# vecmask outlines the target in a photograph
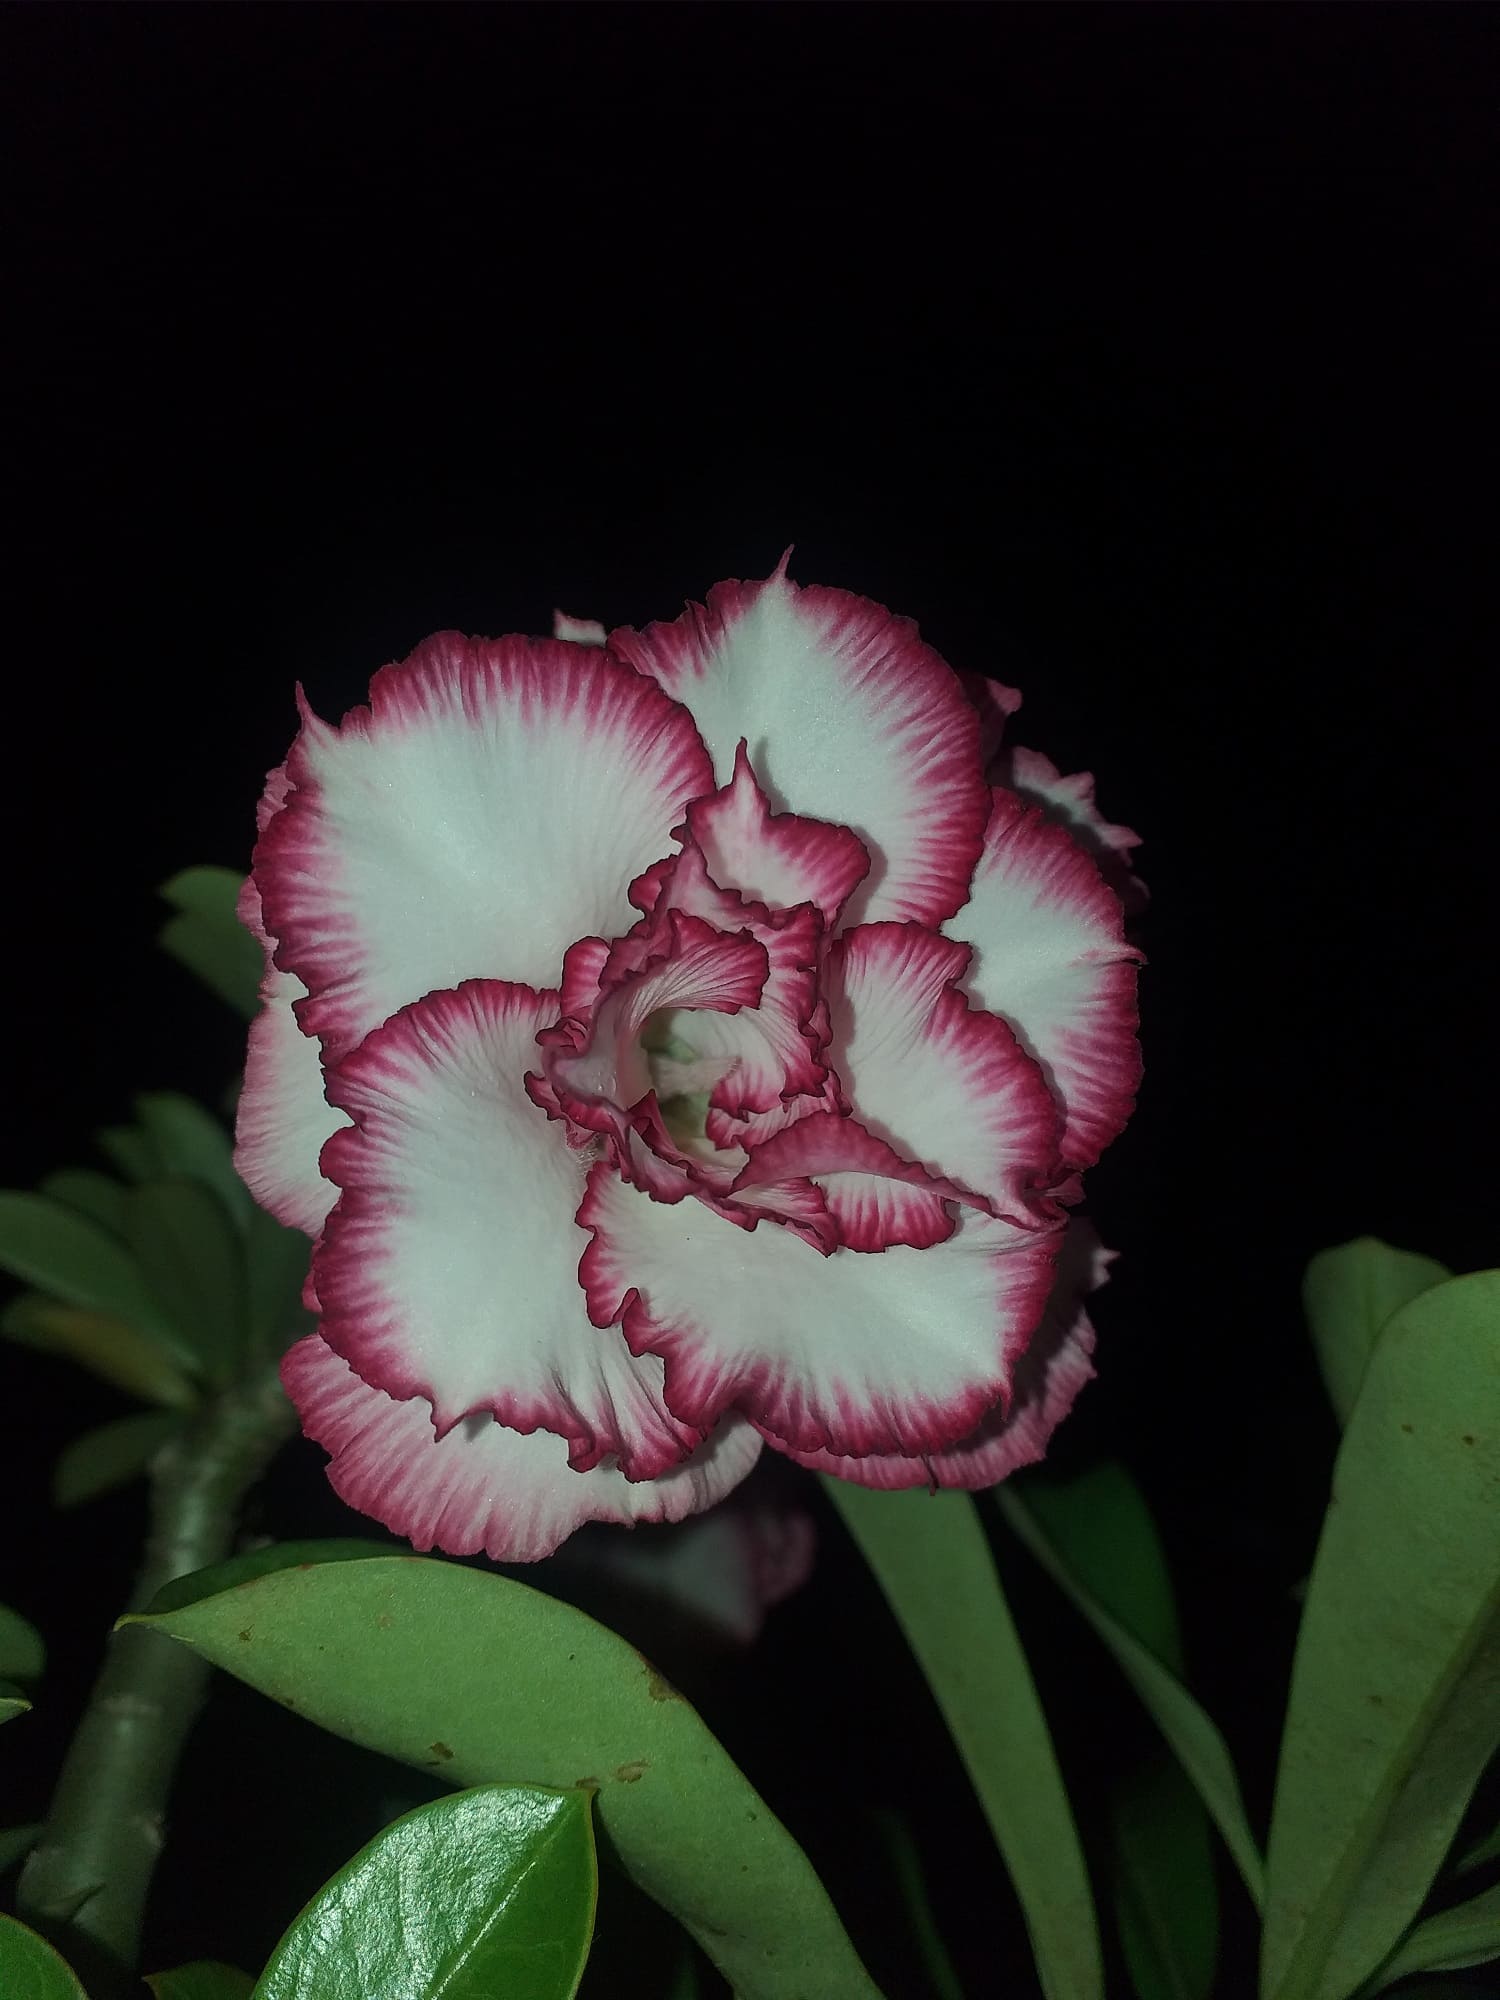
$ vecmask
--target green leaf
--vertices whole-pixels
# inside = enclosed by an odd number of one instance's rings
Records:
[[[1213,1991],[1218,1952],[1218,1895],[1209,1824],[1199,1799],[1177,1763],[1165,1755],[1129,1775],[1110,1802],[1117,1920],[1127,1965],[1138,2000],[1207,2000]]]
[[[1398,1249],[1370,1236],[1316,1254],[1308,1264],[1303,1283],[1303,1304],[1327,1390],[1341,1425],[1347,1422],[1380,1330],[1400,1308],[1452,1275],[1445,1266],[1426,1256]]]
[[[138,1116],[168,1174],[200,1182],[218,1196],[228,1214],[243,1228],[248,1223],[253,1207],[249,1192],[234,1169],[230,1136],[218,1119],[196,1101],[177,1092],[143,1093],[135,1099]]]
[[[1145,1498],[1127,1469],[1117,1461],[1107,1461],[1065,1482],[1033,1476],[1003,1489],[1008,1497],[1018,1495],[1075,1582],[1179,1678],[1183,1672],[1183,1656],[1175,1598],[1165,1553]]]
[[[1461,1856],[1456,1865],[1457,1872],[1464,1873],[1500,1859],[1500,1825],[1469,1847]]]
[[[41,1678],[45,1665],[45,1646],[40,1634],[32,1624],[10,1608],[0,1604],[0,1677],[23,1683]]]
[[[1248,1821],[1234,1765],[1221,1733],[1203,1708],[1154,1653],[1077,1579],[1066,1559],[1043,1534],[1032,1514],[1030,1496],[1023,1497],[1012,1482],[995,1490],[995,1499],[1008,1525],[1078,1609],[1113,1656],[1180,1763],[1215,1822],[1257,1908],[1263,1895],[1264,1865]],[[1054,1507],[1051,1518],[1056,1527],[1062,1517]]]
[[[33,1705],[19,1688],[6,1681],[0,1681],[0,1724],[29,1711]]]
[[[1046,1721],[973,1501],[966,1492],[879,1492],[827,1477],[823,1483],[884,1593],[921,1667],[970,1777],[1020,1898],[1046,2000],[1084,2000],[1103,1993],[1098,1936],[1088,1878]]]
[[[199,1371],[219,1387],[233,1378],[245,1354],[245,1278],[242,1243],[221,1201],[199,1182],[183,1179],[153,1181],[131,1191],[128,1213],[128,1238],[150,1291],[176,1331],[181,1344],[195,1354]]]
[[[137,1184],[161,1176],[165,1170],[164,1164],[149,1137],[139,1126],[104,1127],[95,1134],[96,1143],[118,1170],[130,1183]]]
[[[0,1914],[0,1993],[8,2000],[88,2000],[85,1990],[62,1958],[34,1932],[11,1917]]]
[[[117,1236],[123,1236],[126,1192],[120,1183],[102,1172],[92,1169],[62,1169],[47,1176],[40,1182],[38,1191],[43,1197],[63,1204],[89,1217]]]
[[[249,1572],[235,1562],[199,1574],[191,1598],[181,1583],[144,1618],[323,1727],[461,1785],[495,1782],[539,1784],[557,1790],[596,1785],[599,1820],[635,1882],[684,1922],[746,2000],[870,2000],[876,1994],[806,1858],[686,1703],[630,1646],[577,1611],[507,1577],[406,1554],[321,1562],[305,1544],[290,1554],[291,1567]]]
[[[183,1419],[178,1413],[150,1411],[115,1420],[84,1434],[65,1447],[54,1468],[52,1494],[54,1505],[67,1509],[112,1491],[142,1475],[161,1446],[181,1428]]]
[[[255,2000],[360,2000],[384,1994],[416,2000],[572,2000],[582,1975],[592,1934],[598,1885],[588,1793],[490,1786],[455,1794],[402,1816],[376,1836],[308,1905],[278,1946],[255,1989]]]
[[[79,1212],[34,1193],[0,1191],[0,1267],[61,1303],[123,1320],[148,1332],[170,1332],[146,1288],[131,1254],[115,1236]]]
[[[177,1367],[158,1336],[138,1329],[117,1318],[62,1305],[33,1292],[12,1300],[0,1314],[0,1334],[20,1344],[68,1359],[139,1399],[178,1409],[191,1408],[198,1393]]]
[[[1345,1432],[1301,1623],[1272,1821],[1262,1979],[1264,2000],[1343,2000],[1388,1954],[1420,1908],[1500,1735],[1500,1537],[1496,1531],[1500,1476],[1500,1272],[1451,1280],[1413,1299],[1385,1326]]]
[[[254,1353],[270,1358],[283,1353],[293,1340],[311,1328],[312,1320],[301,1305],[301,1292],[311,1261],[311,1242],[299,1231],[282,1225],[256,1206],[250,1214],[245,1252],[247,1269],[249,1334]]]
[[[261,948],[237,919],[236,904],[243,879],[233,871],[215,867],[194,867],[181,872],[164,885],[160,893],[178,911],[158,932],[161,945],[248,1021],[258,1012],[258,991],[263,968]]]
[[[928,1975],[932,1991],[939,2000],[964,2000],[963,1990],[932,1910],[916,1842],[906,1821],[894,1811],[880,1811],[876,1822],[895,1878],[906,1923]]]
[[[195,1961],[173,1970],[146,1976],[145,1983],[156,2000],[250,2000],[254,1983],[250,1976],[232,1966],[216,1961]]]
[[[1379,1970],[1369,1990],[1377,1993],[1401,1978],[1422,1972],[1462,1970],[1500,1957],[1500,1883],[1466,1902],[1420,1922]]]
[[[29,1854],[43,1831],[42,1822],[25,1825],[0,1828],[0,1875],[7,1873]]]

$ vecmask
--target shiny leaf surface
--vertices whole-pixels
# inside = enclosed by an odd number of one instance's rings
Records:
[[[1452,1276],[1445,1266],[1424,1255],[1397,1249],[1371,1236],[1317,1253],[1309,1263],[1303,1282],[1303,1305],[1324,1380],[1339,1423],[1346,1424],[1381,1329],[1403,1305]]]
[[[746,2000],[870,2000],[876,1994],[806,1858],[684,1700],[627,1644],[580,1613],[508,1578],[428,1558],[384,1555],[324,1562],[305,1544],[279,1569],[226,1564],[177,1585],[144,1619],[329,1730],[463,1785],[493,1783],[596,1787],[598,1817],[633,1880],[684,1922]]]
[[[865,1557],[916,1657],[970,1777],[1022,1904],[1046,2000],[1095,2000],[1103,1991],[1097,1929],[1087,1873],[1045,1717],[972,1498],[964,1492],[881,1492],[825,1477],[824,1486]]]
[[[1271,1833],[1261,1992],[1270,2000],[1344,2000],[1384,1960],[1418,1913],[1500,1733],[1500,1272],[1451,1280],[1413,1299],[1388,1322],[1376,1345],[1344,1436],[1299,1634]]]

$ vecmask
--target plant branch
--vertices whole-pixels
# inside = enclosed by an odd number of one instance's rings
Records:
[[[133,1626],[108,1637],[104,1663],[65,1758],[45,1827],[20,1879],[18,1913],[62,1943],[85,1976],[110,1977],[135,1968],[147,1890],[163,1843],[166,1803],[182,1747],[203,1700],[210,1669],[199,1659],[156,1632]],[[157,1456],[151,1468],[151,1515],[143,1563],[128,1609],[142,1610],[165,1583],[230,1554],[244,1497],[295,1423],[274,1371],[218,1393]]]

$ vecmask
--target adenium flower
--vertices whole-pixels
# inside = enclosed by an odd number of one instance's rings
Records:
[[[1126,1121],[1138,1078],[1134,952],[1122,930],[1131,835],[1100,820],[1090,785],[1021,750],[985,773],[1018,696],[956,675],[906,621],[848,592],[793,585],[783,565],[764,583],[723,583],[674,622],[612,632],[560,616],[554,638],[436,636],[373,679],[368,704],[330,727],[307,708],[287,762],[269,777],[242,913],[268,954],[239,1117],[238,1167],[260,1202],[316,1239],[307,1294],[320,1326],[287,1355],[283,1377],[342,1497],[421,1547],[531,1561],[589,1521],[676,1521],[710,1506],[741,1482],[764,1448],[868,1486],[984,1486],[1037,1457],[1092,1369],[1084,1294],[1102,1279],[1107,1253],[1070,1215],[1084,1172]]]

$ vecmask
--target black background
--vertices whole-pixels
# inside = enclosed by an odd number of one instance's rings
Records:
[[[1180,1574],[1195,1680],[1229,1732],[1263,1814],[1295,1613],[1334,1443],[1298,1320],[1297,1277],[1313,1249],[1367,1230],[1468,1268],[1494,1261],[1490,592],[1479,566],[1491,540],[1495,13],[1458,7],[681,7],[12,10],[4,19],[5,258],[8,1054],[0,1182],[76,1162],[142,1086],[217,1094],[238,1060],[235,1024],[153,947],[157,883],[190,861],[247,862],[258,781],[291,739],[295,680],[331,715],[431,629],[545,630],[554,603],[617,624],[668,615],[724,575],[762,575],[790,540],[796,577],[861,590],[915,617],[945,656],[1025,689],[1016,738],[1097,775],[1105,811],[1144,833],[1147,1081],[1136,1121],[1091,1180],[1092,1212],[1122,1256],[1100,1308],[1100,1376],[1057,1444],[1063,1467],[1115,1452],[1146,1485]],[[693,1687],[755,1779],[807,1840],[891,1993],[919,1993],[876,1873],[867,1809],[894,1800],[914,1815],[971,1991],[1028,1991],[1018,1920],[988,1881],[984,1830],[869,1589],[828,1519],[819,1574],[752,1655]],[[195,1742],[148,1944],[153,1964],[207,1952],[254,1962],[315,1883],[377,1824],[383,1772],[228,1688]],[[119,1406],[58,1368],[11,1354],[0,1409],[7,1598],[44,1624],[56,1658],[44,1712],[6,1740],[7,1818],[35,1814],[106,1618],[127,1587],[139,1514],[126,1501],[53,1525],[42,1509],[47,1464],[68,1435]],[[1013,1583],[1085,1801],[1130,1721],[1107,1670],[1017,1560]],[[302,1445],[262,1503],[269,1532],[337,1531],[343,1520]],[[1224,1993],[1249,1992],[1247,1918],[1231,1914]]]

